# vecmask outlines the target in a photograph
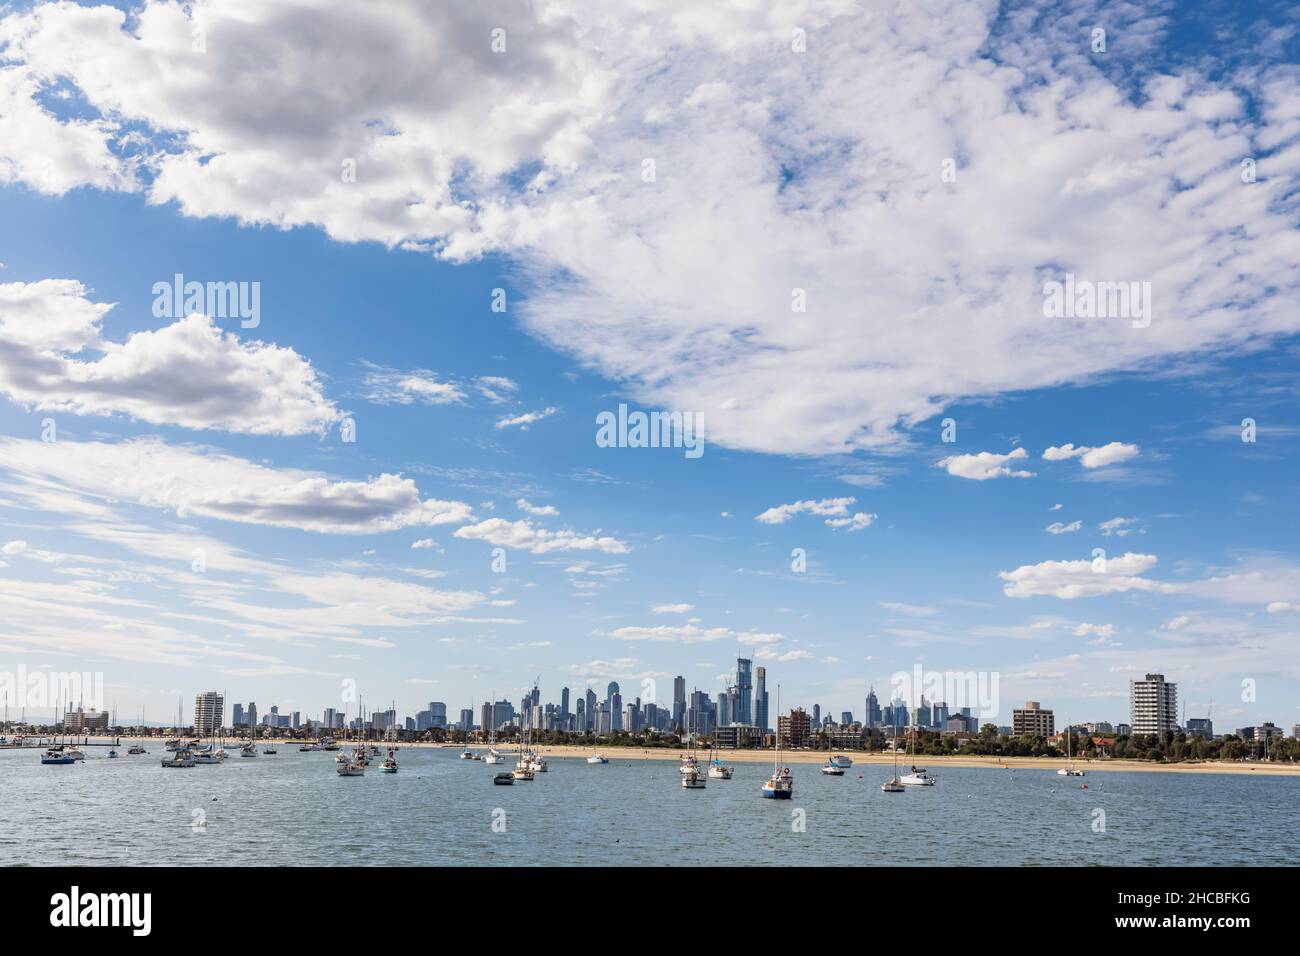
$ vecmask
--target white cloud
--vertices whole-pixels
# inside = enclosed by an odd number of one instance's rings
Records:
[[[935,615],[938,612],[932,607],[913,605],[899,602],[879,601],[878,605],[885,609],[917,617],[927,617]]]
[[[531,424],[553,415],[558,409],[554,407],[548,407],[540,410],[523,413],[513,416],[507,416],[497,420],[494,428],[502,429],[514,426],[519,426],[526,431]]]
[[[1049,461],[1058,461],[1079,458],[1084,469],[1093,469],[1119,463],[1130,460],[1140,453],[1140,446],[1115,441],[1099,447],[1075,446],[1071,443],[1060,446],[1053,446],[1046,449],[1042,457]]]
[[[1048,510],[1053,512],[1061,510],[1063,508],[1063,504],[1057,503],[1051,506]]]
[[[569,530],[551,531],[534,525],[526,519],[512,522],[499,518],[491,518],[475,524],[458,528],[454,534],[459,538],[471,540],[483,540],[497,546],[528,551],[534,554],[545,554],[554,551],[577,550],[593,550],[614,554],[626,553],[630,550],[625,542],[613,537],[598,535],[582,535]]]
[[[503,403],[518,389],[518,385],[511,379],[500,376],[480,376],[474,380],[474,385],[482,395],[494,403]]]
[[[1173,593],[1181,590],[1180,586],[1157,582],[1141,576],[1158,562],[1155,555],[1128,553],[1103,560],[1047,561],[998,573],[1005,583],[1003,593],[1010,597],[1052,596],[1063,599],[1098,596],[1135,590],[1159,593]]]
[[[1126,517],[1117,517],[1100,523],[1098,529],[1103,536],[1114,536],[1123,537],[1135,533],[1144,534],[1146,529],[1135,529],[1130,526],[1138,519]]]
[[[523,498],[516,499],[516,507],[530,515],[539,516],[555,516],[559,514],[558,510],[552,505],[538,506],[532,504]]]
[[[1076,532],[1080,530],[1082,526],[1082,520],[1077,520],[1068,524],[1064,524],[1060,522],[1054,522],[1045,528],[1046,532],[1057,535]]]
[[[680,603],[676,604],[664,604],[656,605],[653,609],[654,613],[659,614],[663,614],[667,613],[674,614],[682,614],[690,612],[694,609],[693,605],[685,603]]]
[[[755,517],[756,521],[767,524],[783,524],[797,514],[808,513],[826,518],[824,523],[833,528],[847,527],[851,531],[860,530],[870,526],[877,516],[873,513],[869,514],[860,512],[850,514],[848,506],[856,502],[855,497],[841,497],[816,500],[802,500],[769,508]]]
[[[191,23],[180,4],[146,2],[132,18],[110,5],[40,4],[0,20],[7,66],[0,74],[0,177],[55,194],[79,185],[144,191],[152,204],[176,203],[182,213],[284,227],[318,225],[335,239],[428,249],[453,261],[501,250],[547,281],[513,312],[530,331],[658,407],[700,410],[717,444],[770,452],[819,454],[878,447],[957,400],[1092,380],[1105,372],[1152,367],[1195,352],[1293,335],[1300,326],[1289,184],[1300,166],[1292,141],[1299,78],[1286,62],[1243,71],[1175,65],[1145,54],[1171,26],[1134,5],[1108,10],[1111,47],[1127,54],[1122,78],[1079,51],[1096,11],[1091,3],[1010,19],[996,5],[959,2],[872,8],[831,0],[795,4],[566,4],[512,0],[434,5],[396,0],[357,11],[311,0],[264,0],[195,6],[210,41],[201,61],[190,51]],[[1086,279],[1152,282],[1157,313],[1147,329],[1125,321],[1044,319],[1042,285],[1066,270]],[[74,118],[58,117],[40,101],[49,77],[60,77],[88,106]],[[1257,154],[1264,176],[1247,186],[1236,175],[1241,156]],[[808,29],[810,53],[789,53],[790,23]],[[791,289],[807,292],[807,321],[790,320]],[[492,27],[505,27],[510,56],[489,53]],[[943,158],[956,157],[954,182],[941,177]],[[355,183],[340,176],[343,159],[356,160]],[[657,162],[654,182],[641,179],[644,158]],[[387,82],[366,82],[380,60]]]
[[[1021,478],[1034,477],[1032,472],[1010,468],[1008,463],[1026,458],[1029,454],[1022,448],[1017,448],[1006,454],[987,452],[951,456],[936,463],[938,467],[945,468],[950,475],[967,479],[981,481],[1001,477],[1014,477]]]
[[[411,543],[410,548],[413,549],[431,549],[436,546],[433,538],[422,538]]]
[[[461,402],[466,396],[458,386],[451,383],[439,381],[432,372],[425,370],[402,371],[366,362],[368,370],[365,377],[366,399],[377,404],[393,404],[408,405],[412,404],[443,405]]]
[[[633,626],[620,627],[610,632],[609,636],[616,640],[629,641],[677,642],[691,644],[727,640],[739,643],[760,646],[760,651],[755,655],[762,658],[767,648],[784,640],[783,636],[777,633],[741,632],[725,627],[705,628],[689,623],[684,625]]]
[[[73,280],[49,280],[0,284],[0,393],[27,407],[85,415],[123,415],[149,423],[257,434],[292,435],[323,432],[344,416],[324,394],[313,365],[289,348],[243,339],[218,328],[210,318],[195,314],[157,329],[131,333],[123,343],[102,339],[100,324],[113,305],[90,302],[83,284]]]
[[[53,443],[0,437],[0,467],[15,478],[9,492],[36,502],[49,502],[41,496],[50,484],[93,500],[122,499],[176,513],[180,517],[200,517],[329,533],[374,533],[410,527],[464,522],[473,519],[471,508],[463,502],[422,499],[414,481],[391,473],[361,481],[338,480],[305,470],[272,468],[211,449],[192,445],[169,445],[151,437],[114,443],[61,441]]]
[[[0,550],[0,552],[7,556],[18,554],[26,550],[28,546],[26,541],[19,539],[8,541]]]

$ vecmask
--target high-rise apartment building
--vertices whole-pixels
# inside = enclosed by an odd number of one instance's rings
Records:
[[[1055,735],[1054,716],[1054,711],[1050,709],[1043,709],[1038,701],[1027,701],[1024,708],[1013,710],[1012,732],[1014,736],[1034,735],[1048,737]]]
[[[754,705],[754,725],[765,731],[770,727],[769,708],[769,695],[766,689],[766,667],[760,666],[755,669],[756,679]]]
[[[195,733],[200,736],[213,735],[221,728],[224,717],[224,700],[223,695],[215,691],[209,691],[198,694],[195,699],[194,723]]]
[[[1146,674],[1144,680],[1130,681],[1130,704],[1132,733],[1150,735],[1175,730],[1177,726],[1177,684],[1165,681],[1163,674]]]

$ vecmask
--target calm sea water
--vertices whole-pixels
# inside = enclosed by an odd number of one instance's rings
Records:
[[[507,767],[460,760],[454,750],[400,750],[400,773],[340,778],[330,753],[301,753],[287,746],[277,754],[179,770],[162,769],[160,744],[147,755],[106,759],[107,748],[92,748],[81,765],[41,766],[38,750],[0,751],[0,861],[10,865],[501,865],[1104,865],[1275,865],[1300,863],[1300,850],[1287,838],[1300,797],[1300,779],[1109,772],[1068,780],[1048,771],[940,768],[938,786],[889,795],[879,789],[890,770],[877,764],[853,767],[843,778],[825,777],[812,765],[794,765],[795,797],[790,802],[761,799],[763,764],[740,764],[732,781],[709,780],[705,791],[682,791],[674,761],[619,761],[593,766],[578,758],[551,758],[549,772],[510,787],[493,786],[491,776]],[[1104,811],[1105,832],[1094,832],[1095,811]],[[491,826],[504,812],[504,833]],[[797,810],[807,824],[799,832]]]

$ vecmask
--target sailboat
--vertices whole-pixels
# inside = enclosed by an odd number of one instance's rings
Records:
[[[496,735],[496,712],[495,703],[491,703],[488,709],[490,728],[489,726],[488,753],[482,757],[484,763],[492,765],[500,764],[505,762],[505,757],[495,749]],[[495,694],[493,690],[492,699],[495,702]]]
[[[379,768],[381,773],[396,773],[398,770],[398,764],[395,758],[393,750],[389,750],[386,758],[381,763]]]
[[[1067,758],[1070,762],[1066,768],[1061,768],[1057,770],[1057,775],[1066,776],[1076,776],[1081,777],[1085,775],[1085,771],[1076,768],[1073,762],[1071,752],[1071,745],[1072,733],[1068,725],[1065,731],[1067,746]]]
[[[936,778],[928,774],[925,768],[919,768],[912,764],[911,772],[902,776],[898,781],[905,786],[933,786],[936,782]],[[915,759],[917,729],[913,728],[909,745],[912,758]]]
[[[479,757],[469,748],[470,731],[470,725],[468,722],[465,729],[465,742],[464,747],[460,755],[460,759],[467,760],[473,760]],[[471,706],[470,711],[472,715],[473,703],[471,700]]]
[[[889,781],[882,785],[882,791],[889,793],[905,792],[905,788],[899,780],[898,766],[897,736],[895,732],[892,749],[894,757],[894,771],[893,778]]]
[[[688,733],[691,739],[689,759],[689,763],[683,762],[681,770],[681,788],[686,789],[704,789],[706,785],[706,778],[700,773],[695,752],[698,734],[691,731],[689,724],[695,709],[691,708],[688,712]]]
[[[511,773],[513,779],[530,781],[534,779],[534,771],[531,767],[529,759],[525,752],[525,742],[524,735],[520,733],[516,767]],[[527,730],[529,745],[531,742],[531,727]]]
[[[707,774],[709,778],[716,779],[732,779],[734,772],[734,768],[723,764],[719,756],[715,753],[711,742],[710,752],[712,756],[709,762]]]
[[[784,799],[791,799],[793,792],[793,779],[788,768],[780,768],[781,748],[781,737],[778,716],[776,745],[774,755],[774,770],[772,776],[763,785],[761,793],[763,798]],[[780,686],[778,683],[777,692],[777,713],[780,714]]]
[[[349,755],[341,751],[336,758],[336,771],[340,777],[358,777],[364,775],[366,766],[365,749],[364,744],[358,741],[353,753]],[[362,722],[362,708],[359,700],[358,705],[358,733]]]

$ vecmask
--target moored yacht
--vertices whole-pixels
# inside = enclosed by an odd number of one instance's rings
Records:
[[[127,750],[128,755],[138,755],[145,754],[148,752],[142,745],[136,744],[131,747]]]
[[[348,759],[343,762],[339,763],[336,768],[338,775],[346,777],[355,777],[364,775],[365,769],[365,764],[349,759]]]
[[[68,754],[62,745],[51,745],[42,756],[40,761],[42,764],[61,765],[72,764],[76,762],[75,758]]]
[[[835,763],[833,758],[820,768],[822,774],[826,775],[841,776],[845,775],[845,769]]]
[[[769,780],[763,784],[761,794],[763,798],[782,799],[791,799],[793,794],[793,780],[788,767],[780,768],[781,748],[781,736],[778,722],[777,736],[774,757],[774,770]],[[780,686],[778,683],[777,692],[777,713],[780,714]]]
[[[607,758],[599,754],[594,754],[585,759],[588,764],[606,764],[609,762]]]
[[[379,769],[381,773],[396,773],[398,770],[398,764],[394,755],[394,751],[389,750],[386,758],[381,762]]]
[[[195,766],[195,759],[191,752],[185,747],[174,749],[169,756],[162,759],[161,764],[163,768],[186,768]]]

